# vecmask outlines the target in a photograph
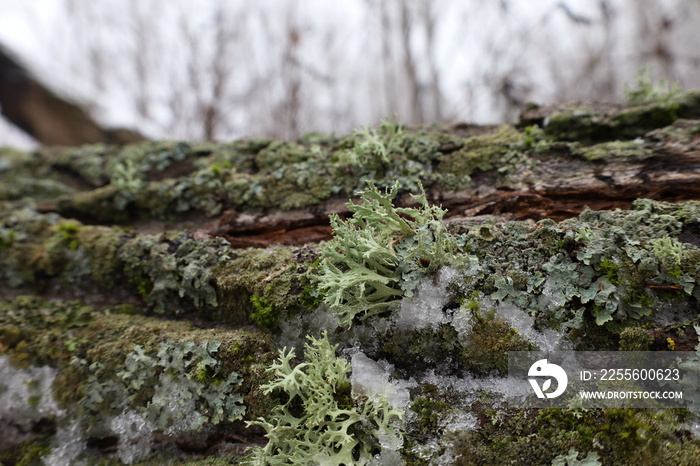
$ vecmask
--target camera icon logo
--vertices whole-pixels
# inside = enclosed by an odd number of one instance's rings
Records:
[[[568,382],[568,377],[565,371],[559,366],[555,364],[547,362],[547,359],[542,359],[535,362],[530,368],[528,374],[529,377],[548,377],[540,386],[537,379],[530,378],[528,379],[534,391],[538,398],[555,398],[561,395],[566,389]],[[552,379],[556,379],[557,383],[556,389],[552,392],[548,392],[552,384]]]

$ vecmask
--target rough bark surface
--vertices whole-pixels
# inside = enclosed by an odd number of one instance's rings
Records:
[[[264,446],[274,422],[301,422],[304,405],[291,402],[317,376],[325,381],[310,394],[333,388],[329,396],[336,409],[357,409],[341,419],[359,419],[342,439],[350,448],[306,438],[310,457],[361,463],[370,454],[409,464],[458,464],[551,463],[573,451],[597,453],[603,464],[695,464],[700,441],[688,423],[698,418],[697,406],[682,410],[520,410],[502,407],[497,393],[454,381],[504,376],[508,351],[529,350],[560,340],[579,350],[695,350],[700,326],[700,92],[690,92],[634,105],[528,108],[518,126],[405,128],[389,121],[344,137],[308,134],[298,141],[246,140],[227,143],[142,142],[120,146],[45,147],[31,153],[0,148],[0,373],[19,382],[0,391],[0,462],[29,464],[42,458],[159,464],[168,459],[205,464],[240,460],[250,446]],[[384,368],[390,393],[403,393],[404,423],[379,438],[375,433],[397,421],[392,411],[366,401],[342,374],[349,354],[356,371]],[[313,362],[297,368],[306,378],[294,388],[274,380],[285,371],[283,346],[298,348],[286,363]],[[287,464],[285,446],[274,442],[253,454],[261,464]],[[324,366],[314,355],[336,350],[319,343],[323,329],[337,348],[335,366]],[[318,425],[302,424],[309,436],[335,428],[332,411]],[[307,334],[317,338],[305,354],[302,350]]]

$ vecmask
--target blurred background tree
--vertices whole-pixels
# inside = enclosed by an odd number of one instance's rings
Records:
[[[148,137],[161,139],[226,140],[253,135],[292,139],[310,130],[341,134],[392,115],[409,124],[464,121],[480,123],[512,122],[528,100],[547,104],[572,101],[611,101],[623,99],[624,85],[645,68],[654,80],[664,79],[686,88],[700,87],[700,37],[695,30],[700,21],[700,2],[693,0],[541,0],[503,0],[487,2],[476,0],[268,0],[253,2],[226,0],[35,0],[31,2],[0,0],[0,42],[19,56],[35,78],[80,105],[101,125],[129,127]],[[0,127],[0,144],[28,145],[32,143],[4,121]]]

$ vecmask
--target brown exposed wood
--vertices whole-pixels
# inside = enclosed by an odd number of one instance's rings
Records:
[[[516,190],[508,186],[484,188],[491,180],[489,172],[474,176],[474,185],[478,188],[462,191],[442,191],[437,187],[428,187],[428,199],[448,210],[445,218],[456,219],[488,215],[499,215],[521,220],[549,218],[559,220],[575,217],[586,207],[596,210],[627,209],[635,199],[644,198],[666,201],[700,200],[700,151],[680,153],[687,150],[687,145],[671,153],[669,148],[665,146],[658,154],[644,160],[593,162],[573,158],[565,164],[544,161],[541,165],[532,168],[531,183],[521,186]],[[350,215],[349,211],[342,201],[334,201],[306,210],[269,212],[265,214],[255,215],[229,211],[207,229],[208,233],[226,237],[236,247],[264,247],[274,244],[296,245],[328,239],[331,233],[328,221],[328,214]],[[396,199],[401,206],[413,203],[409,197]]]

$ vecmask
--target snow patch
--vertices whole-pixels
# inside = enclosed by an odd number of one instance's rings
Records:
[[[77,466],[87,464],[85,460],[77,460],[78,456],[87,448],[87,442],[83,437],[83,433],[78,421],[74,421],[68,425],[59,427],[54,438],[54,443],[59,445],[52,449],[50,454],[41,458],[45,465],[50,466]]]
[[[0,447],[12,445],[31,438],[31,429],[34,424],[44,418],[61,417],[65,415],[64,411],[60,409],[53,398],[52,387],[57,371],[49,367],[32,367],[25,369],[16,369],[11,366],[9,356],[1,356],[0,361]]]
[[[470,310],[460,307],[454,312],[451,324],[455,329],[458,335],[460,341],[464,342],[467,341],[475,322],[475,318]]]
[[[489,297],[484,297],[480,304],[484,309],[495,308],[497,318],[503,321],[542,351],[559,351],[564,350],[563,343],[564,333],[551,329],[546,329],[539,331],[534,328],[535,324],[535,318],[531,316],[525,311],[519,308],[510,302],[504,301],[497,304]]]
[[[452,281],[458,276],[458,272],[450,267],[443,267],[438,274],[436,283],[433,282],[433,278],[427,277],[421,280],[414,296],[402,300],[400,309],[394,315],[396,325],[399,330],[418,329],[449,323],[449,317],[442,310],[448,299],[447,288]]]
[[[436,385],[443,391],[451,389],[460,394],[462,398],[458,406],[462,408],[465,408],[478,399],[477,391],[488,391],[500,394],[506,399],[521,399],[531,394],[532,391],[529,385],[522,383],[522,380],[511,377],[483,377],[477,378],[467,374],[460,376],[444,376],[438,375],[433,371],[429,371],[420,381],[421,385],[428,383]]]
[[[407,408],[410,402],[410,396],[408,388],[415,386],[415,382],[397,381],[391,382],[390,375],[393,370],[393,366],[385,361],[376,362],[366,356],[366,355],[359,351],[351,357],[352,374],[350,378],[353,397],[360,396],[365,396],[371,399],[376,399],[385,397],[390,405],[394,408],[404,410]]]
[[[380,453],[376,455],[369,464],[371,466],[403,466],[405,463],[402,458],[400,453],[396,450],[383,448]]]
[[[147,458],[151,451],[151,445],[153,426],[141,416],[133,411],[126,411],[111,420],[111,429],[119,438],[117,454],[120,460],[126,464],[130,464]]]
[[[280,335],[278,341],[280,347],[295,348],[303,348],[308,341],[306,336],[309,335],[319,338],[325,330],[331,333],[337,329],[339,325],[339,319],[331,313],[326,305],[321,305],[315,310],[309,313],[300,315],[295,318],[280,321]]]

